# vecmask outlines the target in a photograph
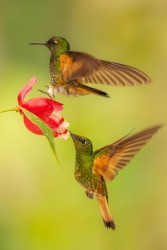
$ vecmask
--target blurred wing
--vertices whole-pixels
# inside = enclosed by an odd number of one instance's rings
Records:
[[[128,164],[142,147],[148,142],[155,133],[159,130],[161,126],[160,125],[158,126],[152,127],[135,134],[131,136],[127,136],[122,138],[116,142],[110,145],[104,147],[94,152],[95,156],[93,171],[96,173],[100,174],[105,180],[111,180],[117,175],[118,171]]]
[[[111,62],[95,59],[97,58],[85,53],[68,51],[60,56],[60,66],[63,79],[67,82],[73,80],[78,80],[81,84],[93,83],[97,83],[120,86],[131,86],[150,82],[151,81],[150,77],[143,72],[133,67],[122,64]]]

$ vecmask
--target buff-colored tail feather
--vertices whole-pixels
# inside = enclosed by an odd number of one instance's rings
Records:
[[[114,231],[115,227],[115,224],[110,211],[107,200],[106,196],[100,196],[99,198],[98,196],[98,201],[101,213],[104,223],[107,228],[112,228]]]

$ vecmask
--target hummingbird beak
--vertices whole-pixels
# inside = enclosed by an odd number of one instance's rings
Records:
[[[75,136],[72,132],[69,131],[72,138]]]
[[[76,135],[74,134],[70,131],[69,131],[72,138],[73,139],[75,140],[76,139]]]
[[[45,42],[32,42],[28,44],[32,45],[47,45],[47,43]]]

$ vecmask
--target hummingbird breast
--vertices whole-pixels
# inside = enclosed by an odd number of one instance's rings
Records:
[[[52,53],[50,59],[50,70],[51,84],[54,85],[61,85],[65,84],[65,83],[62,78],[60,71],[60,55],[55,55],[57,54]]]
[[[94,174],[92,172],[88,171],[78,170],[76,169],[74,174],[76,179],[84,189],[90,193],[92,193],[94,197],[98,197],[100,195],[104,196],[107,195],[107,191],[104,180],[103,179],[100,175]]]

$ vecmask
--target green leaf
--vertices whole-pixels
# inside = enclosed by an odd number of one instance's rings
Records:
[[[45,123],[38,117],[29,111],[25,110],[27,109],[22,108],[23,111],[26,116],[35,124],[39,127],[48,141],[54,155],[56,159],[60,166],[61,166],[60,162],[57,155],[55,147],[54,136],[50,127]]]

